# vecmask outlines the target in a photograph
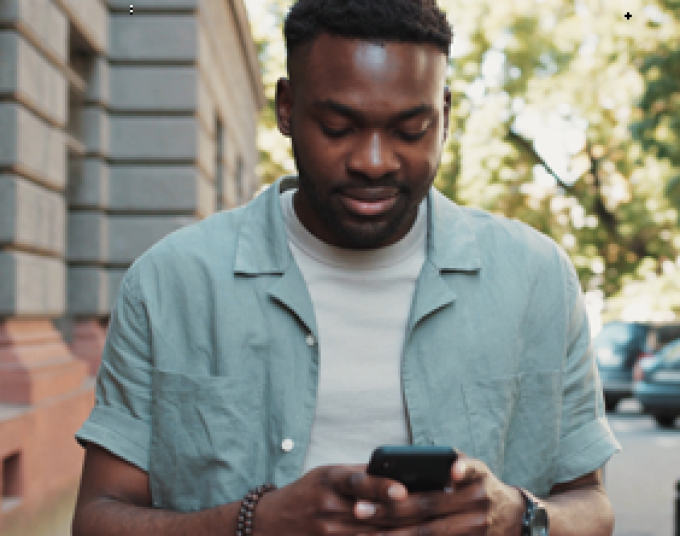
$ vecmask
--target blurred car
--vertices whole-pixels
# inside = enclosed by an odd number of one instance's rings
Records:
[[[606,323],[592,342],[593,352],[597,362],[603,387],[606,410],[611,412],[615,410],[619,402],[623,399],[633,397],[633,369],[636,363],[658,351],[669,341],[680,338],[680,322],[652,323],[617,321]]]
[[[634,368],[634,385],[633,390],[635,398],[640,402],[645,413],[652,415],[660,427],[668,428],[673,427],[675,419],[680,415],[680,339],[668,344],[652,357],[639,361]]]

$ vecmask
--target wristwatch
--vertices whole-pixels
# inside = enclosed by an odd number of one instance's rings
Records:
[[[516,487],[522,495],[524,499],[526,507],[522,522],[522,527],[521,536],[549,536],[549,522],[547,512],[544,506],[535,498],[525,490],[517,486]]]

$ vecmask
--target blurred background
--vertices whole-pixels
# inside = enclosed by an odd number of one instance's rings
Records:
[[[163,236],[221,210],[234,209],[247,203],[283,174],[296,173],[290,143],[277,131],[273,107],[275,83],[285,72],[285,50],[281,28],[292,0],[0,0],[0,536],[67,536],[83,457],[72,437],[93,406],[93,382],[119,282],[131,262]],[[610,423],[624,450],[607,465],[605,483],[617,514],[616,536],[680,536],[674,516],[675,485],[680,476],[680,146],[680,0],[438,0],[455,29],[448,81],[453,94],[451,128],[435,187],[454,201],[520,220],[555,239],[568,252],[578,272],[586,300]]]

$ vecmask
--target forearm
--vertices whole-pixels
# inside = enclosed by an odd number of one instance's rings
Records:
[[[612,536],[614,527],[614,516],[611,504],[605,493],[601,488],[590,487],[570,490],[555,494],[543,500],[545,504],[549,519],[551,536]]]
[[[76,514],[73,524],[72,536],[137,536],[142,534],[146,536],[201,536],[230,535],[236,534],[240,502],[232,503],[202,511],[186,513],[136,506],[117,501],[100,499],[89,504]]]

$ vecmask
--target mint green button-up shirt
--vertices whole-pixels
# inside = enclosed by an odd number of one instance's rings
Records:
[[[311,296],[289,247],[279,196],[281,189],[298,185],[295,177],[283,177],[244,207],[220,213],[169,235],[140,257],[126,274],[114,306],[97,382],[95,407],[75,437],[82,444],[93,442],[149,473],[153,506],[181,511],[198,510],[240,500],[249,489],[269,481],[282,487],[300,478],[315,413],[319,372],[319,340]],[[427,197],[427,257],[416,283],[401,359],[401,383],[413,445],[449,445],[485,462],[501,480],[546,497],[554,484],[570,481],[602,466],[620,448],[605,418],[601,385],[591,349],[589,326],[578,279],[566,254],[555,242],[524,224],[452,203],[433,187]]]

